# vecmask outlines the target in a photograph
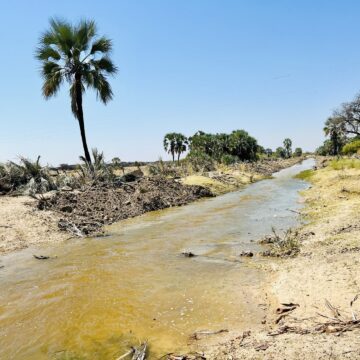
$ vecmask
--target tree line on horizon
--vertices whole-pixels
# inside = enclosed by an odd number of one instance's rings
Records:
[[[164,150],[171,155],[173,163],[177,159],[178,164],[182,153],[188,152],[186,159],[199,159],[215,161],[227,165],[242,161],[256,161],[262,157],[289,158],[293,156],[302,156],[302,149],[298,147],[292,152],[292,139],[286,138],[283,143],[283,147],[279,147],[274,151],[269,148],[265,148],[258,144],[257,140],[251,136],[244,130],[233,130],[230,134],[224,133],[211,134],[200,131],[189,137],[182,134],[174,132],[165,134],[163,142]]]

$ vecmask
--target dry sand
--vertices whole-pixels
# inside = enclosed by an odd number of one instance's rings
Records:
[[[18,197],[0,196],[0,254],[9,252],[29,247],[29,246],[44,243],[62,241],[70,237],[67,233],[60,232],[57,226],[58,218],[56,214],[45,211],[39,211],[35,209],[36,200],[24,196]]]

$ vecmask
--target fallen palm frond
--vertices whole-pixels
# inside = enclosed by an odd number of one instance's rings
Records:
[[[0,164],[0,192],[5,193],[11,193],[15,195],[25,194],[26,195],[32,195],[49,191],[55,189],[56,185],[47,166],[44,167],[40,165],[40,155],[35,162],[23,157],[20,157],[20,164],[10,161],[5,164]]]

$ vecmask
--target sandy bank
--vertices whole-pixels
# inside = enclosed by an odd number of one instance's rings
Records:
[[[203,174],[196,174],[187,176],[181,180],[183,184],[190,185],[198,185],[208,188],[213,194],[218,195],[237,190],[245,185],[270,177],[274,173],[294,165],[302,160],[304,158],[276,159],[265,159],[255,163],[241,163],[229,166],[220,166],[217,171],[206,172]]]
[[[2,196],[0,199],[0,254],[25,248],[34,245],[49,242],[55,242],[62,241],[70,237],[68,234],[59,231],[57,225],[59,218],[55,213],[46,211],[38,211],[36,208],[37,201],[29,197],[12,197]]]
[[[246,333],[229,336],[221,340],[221,344],[205,349],[208,359],[356,359],[360,359],[360,329],[346,328],[350,331],[339,332],[345,327],[336,325],[339,320],[348,322],[354,315],[360,318],[360,300],[354,302],[351,308],[350,303],[360,291],[360,169],[346,169],[336,170],[329,167],[315,172],[311,179],[312,187],[303,194],[306,204],[303,214],[309,223],[300,229],[299,238],[301,242],[301,249],[299,257],[279,260],[271,260],[263,268],[269,275],[269,286],[264,292],[261,302],[265,302],[268,309],[268,314],[263,322],[261,331],[253,331],[248,337]],[[279,320],[280,315],[275,313],[277,308],[282,307],[281,303],[292,303],[300,305]],[[276,336],[269,336],[269,334],[285,332]],[[322,325],[333,321],[335,325]],[[265,301],[267,294],[269,301]],[[316,330],[320,328],[325,332]]]

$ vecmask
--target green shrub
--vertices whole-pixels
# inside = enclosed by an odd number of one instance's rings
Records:
[[[193,171],[198,172],[211,171],[215,169],[215,162],[210,155],[204,153],[200,151],[191,151],[186,158],[187,163],[190,165]]]
[[[351,155],[356,153],[360,153],[360,140],[354,140],[354,141],[347,143],[342,149],[342,153],[346,155]]]
[[[230,165],[235,163],[239,161],[239,158],[235,156],[227,154],[225,155],[223,155],[221,159],[221,163],[225,165]]]
[[[293,155],[294,157],[298,157],[302,156],[302,148],[298,147],[299,148],[295,148]]]
[[[352,168],[356,169],[360,169],[360,160],[358,159],[350,159],[346,158],[348,159],[344,159],[332,160],[329,164],[332,169],[337,170],[352,169]]]

